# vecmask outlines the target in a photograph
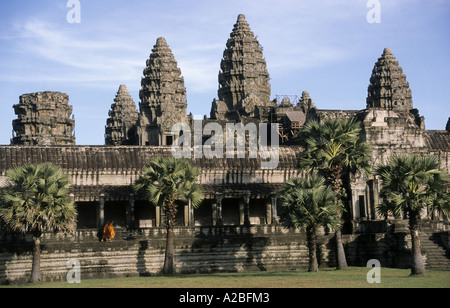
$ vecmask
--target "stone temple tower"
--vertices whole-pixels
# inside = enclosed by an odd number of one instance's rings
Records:
[[[69,96],[63,93],[46,91],[42,92],[27,94],[20,96],[19,104],[14,105],[13,107],[18,118],[13,121],[13,137],[11,141],[11,145],[75,145],[75,134],[74,136],[75,121],[72,115],[72,106],[68,105],[69,100]]]
[[[221,69],[219,73],[219,85],[218,96],[219,100],[214,100],[211,112],[211,118],[219,120],[230,120],[234,121],[239,120],[239,116],[247,116],[254,117],[258,107],[264,107],[270,104],[271,87],[269,81],[269,75],[263,55],[262,47],[252,31],[243,13],[238,18],[229,39],[228,39],[221,63]]]
[[[118,92],[109,112],[109,117],[107,120],[107,124],[105,128],[105,144],[114,146],[123,145],[133,145],[137,143],[136,126],[138,119],[138,113],[136,106],[125,85],[120,85]]]
[[[367,108],[381,108],[389,110],[404,111],[409,112],[413,107],[411,90],[401,67],[389,48],[385,48],[381,58],[378,59],[373,70],[368,91]]]
[[[376,63],[370,79],[370,84],[368,88],[367,109],[360,112],[358,116],[361,120],[366,141],[371,144],[372,152],[372,161],[376,163],[386,163],[388,158],[394,154],[403,155],[412,151],[412,149],[424,148],[427,145],[424,137],[425,127],[425,120],[413,106],[411,91],[405,75],[389,48],[385,48],[383,53]]]
[[[164,38],[160,37],[157,41],[148,60],[141,83],[140,100],[140,111],[138,125],[138,141],[140,145],[149,145],[154,146],[171,145],[178,136],[173,136],[171,132],[173,125],[180,123],[188,123],[187,112],[186,90],[183,77],[172,52]]]

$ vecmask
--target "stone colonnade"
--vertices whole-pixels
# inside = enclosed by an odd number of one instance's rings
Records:
[[[219,227],[224,225],[223,212],[223,202],[226,196],[224,193],[216,193],[213,199],[205,199],[206,205],[211,207],[210,211],[211,215],[210,220],[210,225]],[[262,224],[260,223],[252,223],[250,213],[252,195],[248,192],[242,194],[234,195],[231,199],[238,202],[239,214],[239,225],[247,226],[254,224]],[[265,211],[264,223],[270,225],[274,225],[278,223],[277,201],[277,195],[274,193],[256,200],[263,200],[260,202],[265,206],[264,213]],[[129,200],[126,206],[126,224],[127,228],[134,228],[143,225],[139,222],[139,218],[135,214],[135,207],[136,199],[134,194],[130,194]],[[180,205],[179,210],[183,216],[183,225],[187,227],[196,225],[195,209],[190,202],[188,204]],[[106,195],[101,193],[97,206],[97,227],[102,228],[106,222],[105,217]],[[162,206],[152,206],[154,209],[154,223],[149,227],[163,227],[164,213]]]

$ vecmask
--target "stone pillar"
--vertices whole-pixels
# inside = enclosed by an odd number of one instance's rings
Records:
[[[364,192],[364,202],[365,200],[364,204],[366,215],[366,220],[370,220],[371,215],[370,200],[370,190],[368,185],[370,184],[366,183],[366,186]]]
[[[185,204],[186,205],[183,205],[184,221],[184,225],[185,227],[189,226],[190,219],[189,214],[189,204]]]
[[[265,202],[266,208],[266,224],[272,224],[272,204],[271,199],[266,199],[266,204]]]
[[[274,192],[271,196],[271,209],[272,211],[271,216],[272,218],[270,223],[274,225],[276,225],[278,222],[277,204],[277,196]]]
[[[374,200],[374,204],[375,214],[374,212],[375,219],[382,219],[377,210],[379,206],[379,181],[376,177],[373,182],[373,188]]]
[[[359,208],[359,200],[358,195],[356,191],[356,188],[353,184],[351,187],[351,210],[352,219],[356,219],[361,217],[361,214]]]
[[[155,206],[155,223],[156,227],[160,227],[161,225],[161,217],[162,215],[161,210],[161,206]]]
[[[239,199],[239,225],[244,225],[245,219],[245,210],[244,199]]]
[[[220,193],[216,194],[216,202],[212,204],[215,204],[215,221],[217,226],[223,226],[223,213],[222,208],[223,210],[222,204],[223,198],[223,194]],[[214,214],[214,210],[213,208],[213,212]]]
[[[189,224],[187,225],[191,226],[195,226],[195,219],[194,212],[194,208],[192,204],[191,200],[189,200],[188,208],[189,212]]]
[[[250,194],[249,194],[245,196],[245,204],[244,202],[245,208],[245,220],[244,224],[246,225],[250,225]]]
[[[189,200],[188,205],[187,203],[184,207],[184,219],[185,225],[186,227],[191,226],[195,226],[194,210],[192,204],[191,200]]]
[[[134,194],[130,194],[129,202],[127,212],[127,227],[129,228],[133,228],[136,226],[135,222],[135,218],[134,211],[135,203]]]
[[[98,228],[103,228],[103,227],[105,224],[105,196],[106,195],[102,194],[99,201],[97,215],[97,220]]]
[[[217,225],[217,199],[213,199],[211,204],[212,210],[212,215],[211,219],[212,221],[212,225],[215,226]]]
[[[249,209],[250,205],[250,194],[246,194],[243,198],[239,200],[240,223],[240,225],[250,226],[250,221],[249,219],[250,215]]]

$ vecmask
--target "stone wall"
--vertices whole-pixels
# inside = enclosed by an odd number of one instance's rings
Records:
[[[308,255],[305,232],[288,230],[278,226],[262,226],[242,227],[232,226],[228,227],[176,227],[175,241],[176,253],[175,260],[177,273],[194,273],[290,270],[306,270],[308,263]],[[67,261],[74,259],[81,262],[82,279],[100,278],[148,276],[157,274],[163,265],[165,246],[165,228],[154,228],[128,233],[124,230],[117,230],[116,240],[109,243],[98,242],[96,229],[80,231],[74,236],[47,234],[42,242],[41,270],[44,281],[65,281],[68,272]],[[398,227],[396,231],[385,233],[371,233],[344,235],[344,242],[349,266],[366,266],[369,259],[379,259],[383,267],[408,268],[410,256],[410,241],[407,231]],[[31,271],[32,249],[31,238],[0,236],[0,284],[27,282]],[[422,233],[422,238],[424,257],[428,268],[450,269],[450,259],[445,256],[446,251],[441,238],[448,240],[448,232],[431,233],[427,231]],[[334,235],[322,232],[319,238],[318,256],[321,268],[335,267]]]

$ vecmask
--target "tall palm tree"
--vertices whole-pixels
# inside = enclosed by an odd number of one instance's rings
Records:
[[[70,196],[71,185],[69,177],[60,167],[47,163],[36,165],[26,165],[8,170],[7,175],[6,187],[3,192],[1,198],[3,202],[0,203],[0,218],[8,229],[14,232],[22,232],[32,234],[34,242],[32,270],[30,282],[41,282],[40,265],[40,240],[43,233],[50,232],[73,232],[76,230],[77,212],[74,202]]]
[[[408,156],[392,156],[387,164],[378,166],[377,173],[382,178],[382,186],[380,194],[383,199],[383,203],[378,209],[379,213],[386,216],[390,214],[396,217],[400,217],[403,213],[407,214],[412,242],[412,262],[411,275],[426,275],[425,269],[422,257],[419,233],[420,229],[421,215],[426,209],[430,214],[436,211],[448,216],[450,212],[450,195],[448,191],[450,184],[450,177],[447,172],[439,170],[440,164],[437,158],[433,156],[422,157],[417,155],[410,155]]]
[[[350,173],[355,173],[359,171],[367,174],[371,172],[369,160],[370,147],[365,141],[361,134],[362,129],[361,124],[354,119],[326,119],[321,122],[313,121],[308,121],[305,125],[304,129],[298,134],[298,141],[304,150],[301,155],[298,167],[309,172],[317,172],[325,177],[327,182],[332,188],[339,198],[336,204],[341,215],[345,210],[342,200],[346,195],[343,185],[343,176]],[[337,269],[342,270],[348,267],[342,240],[342,233],[341,228],[336,228]]]
[[[162,271],[163,274],[175,274],[174,259],[174,233],[175,219],[178,212],[178,206],[177,201],[186,202],[191,202],[194,208],[198,207],[203,199],[202,188],[197,182],[200,171],[189,163],[186,159],[166,158],[158,158],[153,160],[143,168],[143,172],[139,179],[135,182],[134,187],[135,191],[143,191],[150,202],[157,206],[162,206],[165,214],[165,225],[167,232],[166,248],[164,265]]]
[[[287,227],[294,228],[306,228],[309,253],[309,261],[308,272],[315,272],[319,271],[316,251],[317,249],[317,239],[316,232],[317,228],[321,226],[328,227],[333,229],[339,226],[340,217],[335,204],[337,196],[330,187],[325,184],[325,179],[321,176],[313,175],[305,179],[299,178],[292,179],[285,183],[281,191],[282,199],[282,210],[280,214],[282,224]]]

